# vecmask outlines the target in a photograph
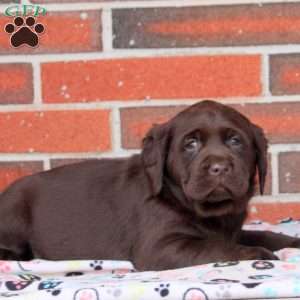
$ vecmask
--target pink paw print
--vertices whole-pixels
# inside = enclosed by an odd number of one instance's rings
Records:
[[[293,270],[297,269],[297,265],[293,264],[284,264],[283,263],[282,268],[288,271],[289,270]]]
[[[204,292],[199,288],[191,288],[187,290],[184,295],[183,300],[208,300],[208,298]]]
[[[74,300],[99,300],[99,296],[97,290],[93,289],[83,289],[79,290],[75,293]]]
[[[6,281],[6,283],[5,284],[8,290],[13,291],[23,290],[24,289],[33,283],[33,281]]]
[[[25,282],[18,282],[16,281],[12,283],[15,285],[15,289],[18,290],[20,290],[26,287],[27,285],[27,283]]]
[[[285,261],[289,261],[294,262],[299,261],[299,257],[300,252],[299,249],[291,248],[287,248],[277,251],[277,254],[281,260]]]
[[[11,268],[9,263],[5,261],[0,261],[0,272],[5,273],[7,273],[11,271]]]

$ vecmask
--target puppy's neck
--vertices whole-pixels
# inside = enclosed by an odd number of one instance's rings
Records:
[[[215,217],[205,218],[200,219],[199,222],[201,225],[202,231],[204,228],[208,235],[209,234],[213,233],[217,234],[221,234],[228,237],[228,238],[232,239],[236,238],[239,233],[241,229],[247,214],[246,212],[242,212],[238,214],[229,214],[222,216]]]
[[[185,195],[180,186],[177,185],[172,179],[167,176],[164,176],[163,181],[163,187],[161,193],[162,198],[164,199],[176,209],[184,210],[188,210],[186,206],[187,200]]]

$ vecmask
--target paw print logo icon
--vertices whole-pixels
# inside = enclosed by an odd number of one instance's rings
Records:
[[[44,25],[40,23],[36,23],[36,18],[30,16],[26,18],[20,17],[16,17],[12,23],[8,23],[4,28],[5,32],[11,35],[10,41],[12,46],[16,48],[23,45],[27,45],[30,47],[36,47],[39,42],[39,35],[43,33],[45,29]]]

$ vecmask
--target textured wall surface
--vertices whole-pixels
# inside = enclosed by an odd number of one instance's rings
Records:
[[[18,1],[0,1],[0,190],[16,179],[28,174],[88,158],[127,156],[139,151],[142,137],[152,124],[163,122],[190,104],[208,98],[232,105],[244,113],[254,122],[264,128],[270,142],[269,151],[269,161],[270,165],[265,195],[253,198],[251,211],[252,217],[273,220],[290,215],[300,219],[300,1],[262,1],[256,4],[252,1],[242,0],[227,1],[223,0],[144,0],[126,1],[92,0],[83,2],[78,0],[31,0],[31,4],[41,5],[47,9],[47,15],[38,17],[36,21],[45,25],[45,32],[39,36],[39,46],[35,48],[24,46],[14,49],[10,44],[10,35],[4,31],[5,24],[13,22],[13,18],[4,16],[5,9]],[[27,0],[21,4],[30,4]]]

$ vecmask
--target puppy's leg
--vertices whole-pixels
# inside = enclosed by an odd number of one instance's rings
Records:
[[[28,260],[32,258],[32,254],[29,245],[29,230],[30,218],[29,203],[27,202],[31,199],[26,199],[26,193],[24,192],[23,185],[17,182],[11,186],[0,195],[0,259],[5,260]]]
[[[272,251],[276,251],[285,248],[300,248],[300,239],[282,234],[272,232],[268,231],[254,231],[242,230],[240,237],[240,244],[247,246],[256,246],[263,247]]]
[[[252,247],[241,245],[231,241],[220,238],[207,240],[183,239],[172,242],[169,242],[164,245],[162,243],[154,245],[150,249],[147,247],[143,248],[135,257],[138,259],[133,258],[134,265],[139,270],[158,270],[180,268],[196,265],[219,262],[246,260],[278,260],[278,257],[274,255],[271,251],[263,247]],[[151,256],[147,254],[151,252]]]

